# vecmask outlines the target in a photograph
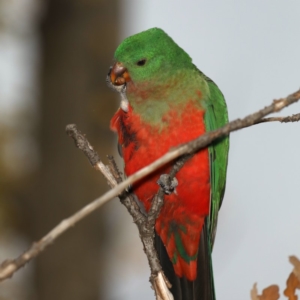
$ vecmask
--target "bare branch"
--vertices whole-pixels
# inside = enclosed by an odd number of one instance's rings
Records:
[[[283,123],[296,122],[300,121],[300,114],[293,114],[295,115],[284,117],[276,117],[264,118],[255,123],[256,124],[258,124],[268,122],[275,122],[277,121]]]
[[[66,126],[66,133],[74,140],[75,144],[76,147],[83,151],[85,155],[88,159],[92,166],[97,170],[101,171],[101,172],[107,180],[110,187],[113,187],[117,185],[117,182],[113,175],[111,174],[110,169],[105,166],[100,159],[98,154],[91,145],[88,141],[86,137],[78,130],[76,125],[74,124],[70,124]]]
[[[15,259],[4,261],[0,266],[0,281],[10,277],[20,268],[46,248],[57,238],[64,232],[108,201],[119,195],[130,185],[142,178],[148,175],[160,167],[185,154],[191,154],[207,146],[216,139],[227,135],[231,132],[250,126],[258,122],[267,115],[281,110],[285,107],[298,101],[300,97],[300,90],[285,98],[274,100],[272,104],[257,112],[242,119],[238,119],[229,123],[223,127],[207,133],[192,141],[176,148],[172,150],[148,166],[135,173],[106,193],[102,196],[98,198],[70,217],[64,220],[39,241],[33,244],[26,252]],[[107,178],[112,186],[116,183],[108,177]],[[107,168],[101,163],[97,168],[102,169]]]
[[[134,198],[134,195],[126,192],[124,192],[119,197],[123,205],[125,206],[132,217],[138,228],[140,237],[144,248],[144,251],[147,257],[151,272],[150,281],[155,291],[157,299],[164,300],[172,300],[173,297],[168,288],[170,285],[163,273],[154,245],[154,231],[155,221],[163,204],[163,195],[161,191],[154,199],[148,215],[142,213],[137,203]],[[113,157],[108,155],[109,166],[105,166],[100,160],[98,155],[84,135],[77,129],[76,125],[72,124],[66,126],[66,131],[69,136],[73,138],[77,147],[84,152],[91,164],[104,175],[111,187],[115,186],[122,181],[122,177]]]

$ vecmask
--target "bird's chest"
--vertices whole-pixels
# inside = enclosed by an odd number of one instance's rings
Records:
[[[127,113],[120,110],[117,112],[112,121],[111,127],[118,132],[119,140],[125,165],[125,172],[128,176],[148,165],[169,151],[171,148],[192,140],[198,137],[206,131],[204,121],[204,111],[195,106],[192,101],[183,106],[181,110],[175,109],[170,110],[162,116],[160,125],[152,126],[148,123],[142,121],[139,115],[135,115],[131,108]],[[185,188],[190,185],[194,185],[200,181],[205,182],[209,181],[209,170],[208,150],[204,149],[194,156],[181,170],[176,176],[179,182],[178,190],[178,194],[182,198],[187,198],[190,190]],[[172,162],[134,185],[135,194],[144,202],[147,207],[159,187],[157,181],[160,175],[169,172]]]

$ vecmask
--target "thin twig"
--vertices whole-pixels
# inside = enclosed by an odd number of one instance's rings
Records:
[[[117,181],[111,173],[109,168],[103,164],[103,163],[100,159],[98,154],[91,145],[88,141],[84,134],[83,134],[78,130],[76,125],[74,124],[70,124],[66,126],[66,133],[74,140],[76,147],[80,149],[85,155],[88,159],[92,166],[97,170],[101,171],[101,172],[107,180],[110,187],[114,187],[117,185]]]
[[[57,238],[64,232],[108,201],[122,193],[128,186],[151,173],[167,163],[170,162],[184,154],[191,154],[198,150],[207,146],[216,139],[227,135],[231,132],[253,125],[267,115],[277,112],[290,105],[298,101],[300,97],[300,90],[284,98],[273,101],[273,103],[261,110],[242,119],[238,119],[229,123],[223,127],[203,135],[198,138],[175,149],[167,153],[157,160],[148,166],[145,167],[129,177],[102,196],[98,198],[70,217],[61,222],[44,237],[36,243],[35,243],[23,254],[17,258],[12,260],[7,260],[2,263],[0,267],[0,281],[10,277],[20,268],[46,248]]]
[[[255,123],[256,124],[258,124],[268,122],[275,122],[277,121],[283,123],[296,122],[300,121],[300,114],[293,114],[295,115],[284,117],[276,117],[264,118]]]

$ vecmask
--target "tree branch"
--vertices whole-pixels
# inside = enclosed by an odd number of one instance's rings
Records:
[[[242,119],[238,119],[229,123],[223,127],[213,131],[209,132],[190,142],[182,145],[170,151],[156,161],[135,173],[122,182],[118,184],[112,189],[86,206],[70,217],[61,222],[39,241],[35,243],[25,252],[17,258],[12,260],[5,260],[0,266],[0,281],[10,277],[19,269],[45,249],[57,238],[63,233],[85,217],[111,199],[119,195],[130,185],[142,178],[148,175],[160,167],[185,154],[191,154],[207,146],[216,139],[227,135],[231,132],[259,123],[265,116],[278,111],[298,101],[300,97],[300,90],[285,98],[274,100],[272,104],[257,112]],[[101,164],[93,167],[103,169],[105,174],[108,169],[105,165]],[[113,187],[116,180],[107,175],[107,179]],[[288,120],[298,120],[300,117],[294,117],[298,115],[287,117]]]
[[[125,191],[119,197],[121,203],[125,206],[132,217],[138,228],[139,233],[144,249],[144,251],[147,257],[151,272],[150,280],[155,291],[157,299],[169,300],[174,299],[168,289],[170,285],[163,273],[154,245],[154,231],[155,221],[163,204],[163,193],[161,191],[155,196],[148,214],[143,214],[140,210],[140,208],[135,200],[134,195]],[[93,167],[102,172],[102,173],[108,181],[108,183],[112,188],[122,181],[122,177],[113,157],[108,155],[109,167],[105,166],[100,160],[98,155],[86,138],[77,128],[75,124],[71,124],[66,126],[66,131],[69,136],[73,138],[76,146],[83,151],[86,156]]]
[[[295,122],[296,122],[300,121],[300,114],[293,114],[295,115],[284,117],[276,117],[264,118],[255,123],[256,124],[258,124],[266,122],[271,122],[278,121],[282,123]]]

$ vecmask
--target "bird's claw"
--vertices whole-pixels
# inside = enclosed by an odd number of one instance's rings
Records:
[[[178,186],[178,182],[176,178],[175,177],[171,179],[169,175],[167,174],[162,174],[157,182],[162,189],[163,189],[164,193],[168,195],[174,192],[176,187]]]

